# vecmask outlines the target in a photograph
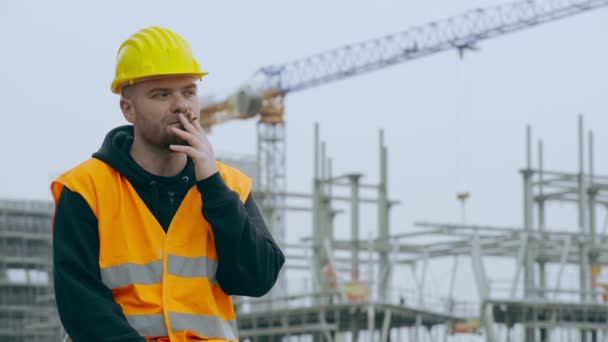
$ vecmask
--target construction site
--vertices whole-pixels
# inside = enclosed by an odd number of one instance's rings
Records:
[[[253,179],[253,194],[271,232],[286,256],[286,264],[272,291],[262,298],[234,297],[240,341],[256,342],[303,341],[321,342],[390,341],[586,342],[608,341],[608,176],[596,171],[596,152],[594,132],[586,127],[584,116],[572,112],[572,126],[563,139],[577,143],[576,164],[560,171],[545,162],[543,140],[535,137],[533,130],[552,130],[548,127],[521,126],[524,165],[514,166],[512,173],[519,174],[522,215],[519,226],[506,226],[498,222],[471,225],[467,219],[467,204],[471,195],[467,190],[452,195],[462,214],[456,222],[418,221],[411,223],[391,220],[396,210],[409,210],[400,205],[401,198],[391,198],[390,169],[394,156],[386,142],[389,128],[378,131],[374,159],[364,161],[377,169],[375,180],[360,172],[339,170],[334,166],[341,156],[330,156],[330,142],[324,133],[323,122],[311,123],[312,135],[307,143],[313,149],[308,192],[288,189],[287,146],[285,98],[293,93],[450,50],[465,53],[486,40],[545,24],[608,7],[608,1],[524,1],[468,11],[464,14],[372,40],[357,43],[283,64],[260,68],[250,81],[225,100],[202,104],[200,124],[213,133],[214,126],[244,119],[256,124],[256,155],[218,155],[218,160],[242,170]],[[54,303],[52,240],[53,202],[9,199],[0,200],[0,342],[60,342],[69,338],[63,329]],[[557,229],[549,225],[552,204],[567,208],[577,226],[570,230]],[[429,271],[448,279],[448,293],[430,293]],[[455,289],[456,277],[466,276],[475,300],[459,296]],[[504,280],[500,285],[489,279],[487,270],[504,264]],[[291,223],[305,230],[297,241],[286,237]],[[575,288],[565,278],[574,271],[578,275]],[[366,237],[361,226],[373,227]],[[471,270],[471,274],[462,271],[463,264]],[[408,226],[405,231],[394,228]]]

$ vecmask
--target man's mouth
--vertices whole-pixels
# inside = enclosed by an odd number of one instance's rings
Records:
[[[182,123],[180,122],[173,122],[175,123],[171,123],[170,122],[169,127],[175,127],[182,130],[186,130],[185,129]]]

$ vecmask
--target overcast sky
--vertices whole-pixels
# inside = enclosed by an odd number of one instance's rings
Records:
[[[577,167],[577,115],[584,114],[586,128],[596,131],[596,173],[608,174],[608,67],[608,9],[602,9],[481,43],[479,51],[466,54],[462,60],[454,50],[335,83],[292,94],[286,100],[288,152],[288,188],[293,191],[311,191],[313,123],[319,122],[337,173],[362,172],[368,182],[377,182],[377,133],[383,127],[389,151],[389,195],[402,203],[391,213],[392,232],[405,232],[417,221],[459,222],[460,215],[456,192],[471,191],[467,215],[469,223],[520,226],[522,221],[521,180],[518,170],[524,166],[525,124],[532,124],[534,139],[543,138],[545,145],[545,165],[547,169],[575,171]],[[226,95],[243,83],[260,66],[288,61],[339,46],[392,33],[501,1],[300,1],[216,1],[118,1],[91,2],[57,1],[4,1],[0,10],[0,34],[3,48],[0,54],[0,89],[3,121],[0,143],[3,158],[0,173],[0,198],[50,199],[49,186],[51,178],[89,157],[100,145],[108,129],[125,123],[118,106],[118,97],[110,92],[116,51],[122,41],[141,28],[153,25],[170,27],[189,41],[202,67],[210,72],[201,85],[201,95]],[[211,138],[217,152],[255,154],[255,121],[228,123],[213,130]],[[565,205],[555,205],[550,212],[549,226],[574,230],[575,210]],[[363,225],[361,229],[365,238],[372,227]],[[291,240],[308,233],[287,233]],[[347,227],[337,233],[347,237]]]

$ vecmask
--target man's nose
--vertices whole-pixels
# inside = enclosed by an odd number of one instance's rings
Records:
[[[188,102],[185,97],[181,94],[176,94],[173,98],[171,110],[174,113],[181,113],[179,112],[186,114],[189,108]]]

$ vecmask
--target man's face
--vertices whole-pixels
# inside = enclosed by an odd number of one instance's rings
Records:
[[[126,89],[121,98],[121,108],[127,120],[134,125],[136,139],[141,139],[145,144],[162,149],[169,149],[169,145],[174,144],[186,145],[187,143],[181,139],[171,130],[172,126],[184,129],[177,116],[181,113],[191,120],[200,115],[200,106],[197,94],[196,78],[191,76],[172,76],[142,81]]]

